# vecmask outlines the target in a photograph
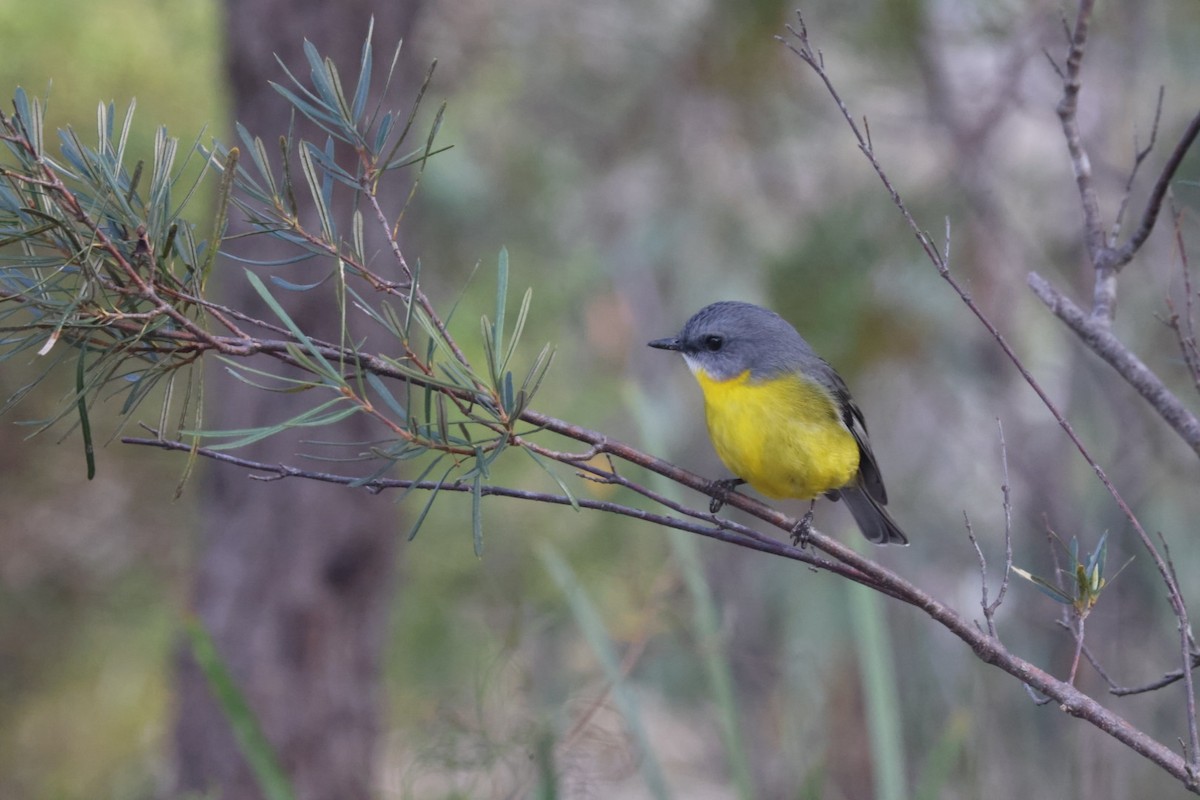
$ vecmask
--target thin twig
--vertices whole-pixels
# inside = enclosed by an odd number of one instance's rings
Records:
[[[994,610],[989,602],[987,579],[987,561],[975,535],[969,516],[964,509],[963,516],[968,538],[976,552],[977,559],[979,564],[981,592],[980,604],[984,617],[988,633],[992,638],[999,638],[994,620]]]
[[[1106,244],[1108,248],[1116,247],[1126,211],[1132,195],[1133,187],[1137,174],[1142,164],[1152,151],[1156,142],[1162,112],[1165,93],[1165,89],[1160,86],[1149,141],[1145,148],[1138,148],[1135,135],[1134,147],[1135,151],[1133,164],[1129,172],[1116,215]]]
[[[997,418],[997,425],[1001,456],[1003,480],[1002,488],[1004,517],[1005,565],[1003,576],[996,598],[988,609],[989,613],[993,617],[1003,601],[1008,588],[1012,571],[1013,559],[1011,499],[1011,486],[1007,454],[1007,447],[1001,421]]]
[[[1167,297],[1167,305],[1171,315],[1169,323],[1175,332],[1182,356],[1191,376],[1194,388],[1200,393],[1200,348],[1197,343],[1194,314],[1194,297],[1190,274],[1190,267],[1187,247],[1183,235],[1181,223],[1181,212],[1171,200],[1171,209],[1174,241],[1179,257],[1184,297],[1184,311],[1182,325],[1171,300]]]
[[[1189,745],[1186,756],[1191,770],[1195,775],[1200,770],[1200,727],[1198,727],[1193,672],[1190,667],[1194,657],[1194,648],[1191,636],[1191,630],[1181,595],[1172,595],[1172,604],[1179,607],[1177,624],[1180,637],[1180,648],[1182,655],[1182,675],[1185,686],[1186,711],[1189,739]],[[1160,538],[1168,568],[1174,581],[1178,583],[1177,575],[1169,546],[1160,532]]]
[[[1076,677],[1084,643],[1084,636],[1086,619],[1086,615],[1082,614],[1077,614],[1075,618],[1075,623],[1071,629],[1072,635],[1075,642],[1075,648],[1067,682],[1073,686],[1075,683]]]
[[[1126,696],[1156,691],[1166,687],[1179,681],[1184,677],[1185,672],[1181,668],[1162,675],[1159,679],[1140,685],[1130,687],[1114,686],[1110,689],[1111,693],[1118,696]],[[1200,654],[1195,653],[1191,654],[1191,671],[1200,668]]]
[[[1116,262],[1118,268],[1129,262],[1147,239],[1153,229],[1170,185],[1184,158],[1200,134],[1200,111],[1191,120],[1163,167],[1148,199],[1139,226],[1132,234],[1129,241],[1117,251]]]

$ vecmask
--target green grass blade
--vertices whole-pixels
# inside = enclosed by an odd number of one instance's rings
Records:
[[[211,636],[201,621],[194,617],[186,619],[184,627],[194,657],[206,679],[213,694],[229,722],[233,734],[266,800],[295,800],[295,795],[272,747],[262,730],[258,720],[222,659]]]
[[[696,537],[680,531],[668,531],[673,556],[679,565],[691,598],[693,635],[696,640],[707,645],[700,648],[709,690],[720,726],[720,733],[733,785],[740,800],[752,800],[755,796],[746,746],[739,722],[739,709],[733,687],[733,677],[725,645],[719,613],[700,555]],[[651,452],[662,452],[667,449],[661,438],[662,426],[656,425],[654,415],[645,399],[631,390],[627,394],[627,403],[631,408],[642,438]],[[679,486],[656,475],[651,475],[651,487],[672,499],[681,500]]]
[[[726,654],[726,642],[717,605],[700,554],[696,537],[680,531],[669,531],[669,537],[673,559],[678,563],[691,599],[693,632],[699,642],[712,701],[720,722],[720,732],[725,749],[733,785],[740,800],[751,800],[755,795],[745,744],[738,718],[738,709],[731,670]]]
[[[885,610],[880,595],[857,584],[847,583],[845,588],[850,594],[850,616],[859,654],[858,662],[864,690],[874,778],[874,797],[878,800],[904,800],[908,796],[905,769],[905,758],[892,645],[884,619]]]
[[[547,545],[540,547],[538,553],[547,571],[566,597],[576,621],[600,663],[612,690],[612,697],[623,718],[634,749],[638,756],[638,765],[649,793],[659,800],[667,800],[671,794],[648,735],[642,722],[640,708],[634,695],[629,689],[621,670],[620,660],[599,614],[568,564],[554,548]]]
[[[952,774],[962,758],[967,745],[971,724],[969,713],[961,710],[951,715],[945,724],[943,731],[926,758],[922,770],[921,779],[914,794],[915,800],[936,800],[947,795],[947,788]]]

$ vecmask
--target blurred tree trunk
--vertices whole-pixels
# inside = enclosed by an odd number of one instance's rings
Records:
[[[301,800],[370,798],[379,727],[381,665],[395,571],[398,522],[392,500],[338,487],[298,481],[257,482],[238,470],[217,466],[209,469],[202,487],[203,530],[192,601],[272,743]],[[376,66],[387,63],[397,40],[411,30],[421,0],[346,0],[334,4],[299,0],[227,0],[227,65],[233,96],[233,115],[277,153],[273,142],[290,127],[291,108],[267,83],[285,81],[275,54],[302,80],[309,75],[301,47],[306,37],[335,62],[352,88],[370,15],[375,17]],[[180,658],[178,677],[179,708],[175,731],[178,789],[211,792],[225,800],[247,800],[262,796],[194,660],[185,653]],[[287,395],[251,389],[213,364],[207,376],[207,428],[241,428],[283,421],[317,402],[304,393]],[[290,313],[324,334],[336,329],[338,315],[330,293],[318,289],[307,293],[279,292]],[[221,301],[265,319],[273,316],[241,277],[241,264],[223,261]],[[252,456],[265,461],[297,463],[298,453],[316,450],[296,436],[280,435],[257,445]],[[231,243],[231,252],[265,261],[282,258],[279,241],[263,235]],[[335,432],[321,430],[320,439],[361,442],[379,434],[352,417]],[[402,92],[424,71],[410,60],[401,62],[397,77]],[[295,280],[299,270],[330,269],[330,264],[278,268]],[[297,123],[297,134],[321,143],[326,135]],[[409,102],[412,91],[394,96],[397,105]],[[359,448],[352,446],[337,456],[352,456]],[[230,234],[244,230],[234,218]],[[309,192],[296,191],[302,205]]]

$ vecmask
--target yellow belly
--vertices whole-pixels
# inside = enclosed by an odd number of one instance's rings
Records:
[[[708,429],[717,454],[734,474],[768,497],[811,499],[851,483],[859,468],[859,452],[857,442],[841,420],[839,410],[830,394],[816,384],[795,376],[764,382],[750,382],[748,372],[724,382],[713,381],[704,371],[697,371],[696,376],[704,393]]]

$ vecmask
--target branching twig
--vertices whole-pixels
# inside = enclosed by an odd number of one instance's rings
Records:
[[[1185,363],[1195,388],[1200,394],[1200,346],[1198,346],[1195,328],[1193,287],[1191,282],[1188,252],[1180,222],[1182,213],[1172,204],[1173,235],[1179,257],[1184,297],[1184,310],[1182,323],[1171,299],[1167,297],[1167,304],[1170,315],[1168,323],[1174,331]]]
[[[1112,694],[1119,696],[1126,696],[1156,691],[1166,687],[1181,680],[1185,673],[1181,668],[1173,671],[1166,673],[1158,679],[1141,685],[1127,687],[1114,685],[1110,690]],[[1193,653],[1191,657],[1191,671],[1200,668],[1200,653]]]
[[[1135,154],[1135,160],[1123,198],[1110,235],[1106,237],[1088,154],[1083,142],[1077,118],[1079,93],[1081,88],[1081,69],[1094,7],[1094,0],[1080,0],[1074,26],[1068,29],[1068,56],[1064,68],[1056,67],[1062,80],[1063,94],[1057,109],[1075,175],[1084,217],[1084,243],[1095,274],[1091,318],[1101,326],[1110,326],[1115,315],[1117,274],[1135,255],[1148,238],[1155,224],[1171,182],[1184,157],[1200,133],[1200,113],[1193,117],[1159,174],[1137,227],[1124,245],[1117,244],[1117,236],[1137,169],[1153,147],[1162,107],[1162,94],[1160,90],[1151,140],[1148,146]]]
[[[969,518],[964,514],[969,539],[975,549],[980,568],[981,584],[981,596],[980,603],[989,635],[994,638],[998,639],[995,616],[1007,592],[1013,564],[1013,555],[1011,529],[1011,501],[1006,442],[1004,438],[1002,423],[997,419],[1003,475],[1003,482],[1001,489],[1003,498],[1005,554],[1004,569],[1000,585],[995,598],[990,601],[987,583],[987,561],[973,531]]]

